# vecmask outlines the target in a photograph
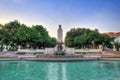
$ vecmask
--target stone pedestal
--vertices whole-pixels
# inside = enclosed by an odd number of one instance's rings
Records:
[[[57,45],[56,45],[54,54],[57,55],[65,55],[66,54],[65,51],[66,53],[65,45],[62,43],[57,43]]]

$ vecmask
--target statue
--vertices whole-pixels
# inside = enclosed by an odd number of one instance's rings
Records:
[[[57,55],[65,55],[65,50],[66,52],[65,47],[65,46],[63,42],[63,31],[61,27],[61,25],[59,25],[59,27],[57,31],[57,45],[56,45],[54,54]]]

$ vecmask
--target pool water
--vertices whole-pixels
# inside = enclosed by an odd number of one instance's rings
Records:
[[[120,80],[120,61],[97,61],[79,62],[41,62],[23,61],[1,61],[0,64],[0,80]]]

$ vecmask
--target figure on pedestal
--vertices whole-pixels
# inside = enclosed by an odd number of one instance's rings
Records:
[[[65,55],[65,50],[66,52],[65,47],[65,46],[63,42],[63,31],[61,27],[61,25],[59,25],[59,27],[57,31],[57,44],[55,48],[55,53],[53,54],[58,55]]]

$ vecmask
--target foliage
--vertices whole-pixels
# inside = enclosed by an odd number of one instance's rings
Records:
[[[27,45],[32,46],[34,46],[34,42],[38,40],[38,35],[36,31],[37,30],[31,29],[33,28],[27,27],[27,26],[23,24],[22,26],[21,24],[21,28],[20,26],[19,30],[16,35],[17,35],[18,39],[20,43],[20,45],[25,46],[23,47],[27,47]]]
[[[56,39],[55,38],[51,38],[49,35],[47,30],[41,25],[35,25],[31,27],[28,27],[28,26],[24,24],[20,24],[17,20],[10,22],[4,25],[1,26],[4,28],[0,29],[0,39],[1,43],[6,44],[4,45],[9,45],[13,48],[9,48],[12,50],[16,50],[19,45],[23,47],[21,48],[41,48],[50,47],[54,47],[56,43]]]
[[[116,43],[114,44],[117,51],[119,51],[120,45],[120,43]]]
[[[36,46],[37,44],[39,48],[52,47],[54,47],[56,44],[56,39],[55,38],[51,38],[49,35],[47,29],[46,31],[46,27],[45,29],[42,25],[34,25],[36,26],[32,26],[32,29],[36,30],[36,31],[38,35],[38,39],[35,43]]]
[[[15,54],[26,54],[26,52],[18,52]]]
[[[16,43],[17,41],[16,34],[18,30],[20,27],[20,23],[16,20],[11,22],[10,22],[4,25],[2,30],[4,34],[3,35],[3,43],[7,45],[11,45],[12,43]]]
[[[77,40],[74,41],[75,37],[80,37],[81,35],[85,35],[90,33],[92,31],[89,29],[82,28],[78,28],[76,29],[75,28],[71,29],[71,30],[67,32],[65,39],[65,42],[66,46],[71,47],[75,47],[76,46],[74,42],[77,41]]]
[[[0,41],[2,41],[4,32],[2,32],[4,31],[0,29]]]
[[[41,25],[34,25],[36,26],[32,26],[32,29],[36,31],[38,36],[38,39],[35,43],[35,45],[37,45],[41,48],[43,48],[47,46],[47,44],[50,40],[50,38],[46,29]]]
[[[75,52],[75,54],[98,54],[100,53],[94,52]]]
[[[1,44],[0,42],[0,52],[4,49],[3,46],[2,42]]]
[[[75,37],[74,41],[75,45],[76,46],[78,47],[76,48],[81,48],[82,47],[83,48],[88,45],[88,42],[87,35],[80,35],[82,36]]]
[[[50,46],[48,47],[55,47],[57,39],[56,41],[56,38],[52,37],[50,40],[49,44]]]
[[[65,39],[66,46],[70,47],[81,48],[92,48],[93,47],[97,48],[100,46],[98,45],[103,45],[104,43],[104,46],[112,47],[111,44],[111,42],[115,39],[112,37],[110,37],[106,35],[104,35],[100,33],[99,33],[97,29],[93,30],[82,28],[78,28],[76,29],[75,28],[71,29],[70,31],[68,31],[66,36]]]

